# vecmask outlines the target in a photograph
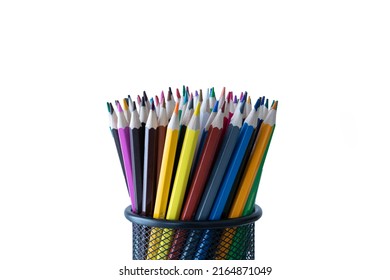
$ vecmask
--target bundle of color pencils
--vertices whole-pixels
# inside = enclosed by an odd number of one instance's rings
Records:
[[[205,93],[200,92],[190,93],[188,87],[183,86],[182,92],[178,88],[174,94],[170,87],[165,98],[164,92],[149,99],[145,92],[133,101],[129,95],[123,102],[107,103],[110,127],[122,169],[134,213],[156,219],[177,220],[218,220],[228,218],[235,218],[251,214],[254,208],[257,191],[265,160],[275,127],[276,115],[278,101],[273,101],[269,108],[269,100],[263,97],[253,102],[246,92],[241,94],[239,98],[223,89],[218,101],[213,87]],[[179,231],[175,233],[172,229],[153,229],[148,248],[147,259],[204,259],[210,237],[207,232],[201,237],[196,234],[185,236]],[[197,253],[192,256],[179,256],[180,248],[199,243]],[[178,245],[177,240],[187,240]]]

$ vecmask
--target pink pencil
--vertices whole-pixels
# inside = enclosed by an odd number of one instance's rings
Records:
[[[134,194],[134,186],[132,172],[130,144],[130,140],[129,125],[124,115],[124,113],[119,101],[115,101],[118,109],[118,131],[124,164],[127,181],[128,189],[132,206],[132,211],[137,214],[137,204],[136,197]]]

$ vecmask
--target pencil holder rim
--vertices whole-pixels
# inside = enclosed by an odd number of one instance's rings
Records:
[[[207,229],[230,228],[235,227],[242,226],[253,223],[260,219],[262,215],[262,211],[261,206],[255,205],[254,210],[251,214],[243,217],[228,219],[219,220],[195,221],[175,221],[169,220],[155,219],[148,217],[144,217],[134,213],[131,210],[131,205],[125,209],[124,214],[127,219],[132,223],[152,227],[163,228],[186,229]]]

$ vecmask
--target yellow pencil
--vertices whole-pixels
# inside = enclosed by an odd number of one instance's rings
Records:
[[[177,220],[179,219],[190,171],[194,157],[196,145],[199,135],[200,119],[199,121],[200,105],[201,105],[199,101],[188,125],[183,143],[181,154],[179,160],[173,185],[166,218],[168,220]],[[173,237],[173,229],[164,229],[161,240],[157,257],[159,259],[166,259],[170,249]]]
[[[229,213],[229,218],[236,218],[241,217],[250,192],[258,170],[260,166],[265,151],[271,136],[273,127],[275,125],[276,117],[277,101],[276,101],[269,112],[261,127],[257,137],[256,143],[253,149],[239,186],[238,190]]]
[[[177,102],[172,116],[167,128],[167,130],[162,159],[159,179],[157,189],[156,198],[153,216],[154,219],[165,219],[166,212],[168,201],[168,196],[170,189],[170,185],[172,174],[174,159],[175,157],[179,131],[179,125],[180,127],[178,112],[179,104]],[[158,245],[159,245],[162,232],[161,229],[153,228],[151,232],[149,245],[147,259],[155,259],[158,252]]]

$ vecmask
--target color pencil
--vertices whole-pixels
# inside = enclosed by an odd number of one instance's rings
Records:
[[[129,127],[127,122],[122,108],[118,100],[114,103],[116,103],[118,110],[118,132],[121,148],[122,154],[125,170],[129,194],[130,196],[132,207],[132,211],[136,214],[136,209],[137,201],[135,200],[133,180],[132,173],[131,159],[130,148],[130,142]]]
[[[189,107],[185,114],[180,120],[180,125],[179,136],[177,144],[175,159],[173,167],[173,173],[175,174],[177,169],[182,149],[182,147],[186,133],[187,127],[191,119],[193,112],[193,102],[190,102]],[[171,183],[172,186],[175,178],[173,176]],[[180,104],[179,106],[179,117],[180,115]]]
[[[178,139],[179,129],[179,122],[178,113],[179,103],[176,103],[172,117],[168,125],[166,135],[166,139],[164,143],[163,155],[161,165],[160,175],[158,178],[158,182],[157,191],[153,216],[154,219],[165,219],[165,218],[169,195],[171,182],[172,172],[177,143]],[[147,259],[157,259],[158,251],[162,233],[162,229],[158,228],[152,228],[150,239],[148,246],[148,252]]]
[[[149,111],[146,107],[146,102],[144,97],[142,97],[141,100],[139,108],[139,119],[141,123],[139,137],[141,145],[140,146],[140,154],[139,165],[141,166],[142,170],[142,177],[144,173],[144,162],[145,134],[145,128],[149,113]]]
[[[124,177],[125,178],[126,186],[127,191],[128,191],[126,175],[123,161],[121,148],[120,143],[117,126],[118,119],[111,102],[107,102],[107,106],[109,113],[110,131],[113,137],[115,144],[117,152],[120,162]]]
[[[189,174],[195,151],[196,143],[199,136],[199,122],[200,104],[198,104],[188,126],[183,144],[183,148],[180,157],[170,199],[166,219],[169,220],[177,220],[179,219],[187,184]],[[169,252],[171,246],[173,235],[173,231],[169,229],[164,229],[164,231],[160,245],[158,257],[165,259]]]
[[[152,103],[151,108],[145,128],[144,166],[143,173],[143,185],[142,208],[142,214],[150,218],[153,214],[154,205],[156,193],[156,165],[157,143],[157,130],[158,122],[154,103]]]
[[[153,216],[153,218],[158,219],[165,219],[166,212],[169,192],[171,184],[171,178],[174,176],[173,171],[174,158],[175,158],[178,139],[179,131],[179,122],[178,111],[179,103],[176,103],[172,117],[168,124],[165,141],[160,173],[157,190],[155,206]]]
[[[141,140],[141,121],[140,123],[138,112],[137,113],[135,102],[132,105],[132,116],[130,124],[130,140],[131,160],[132,166],[133,182],[135,191],[134,194],[135,194],[137,203],[136,208],[136,213],[140,213],[142,208],[143,180],[143,169],[140,164],[141,156],[141,146],[143,147],[144,143]]]

